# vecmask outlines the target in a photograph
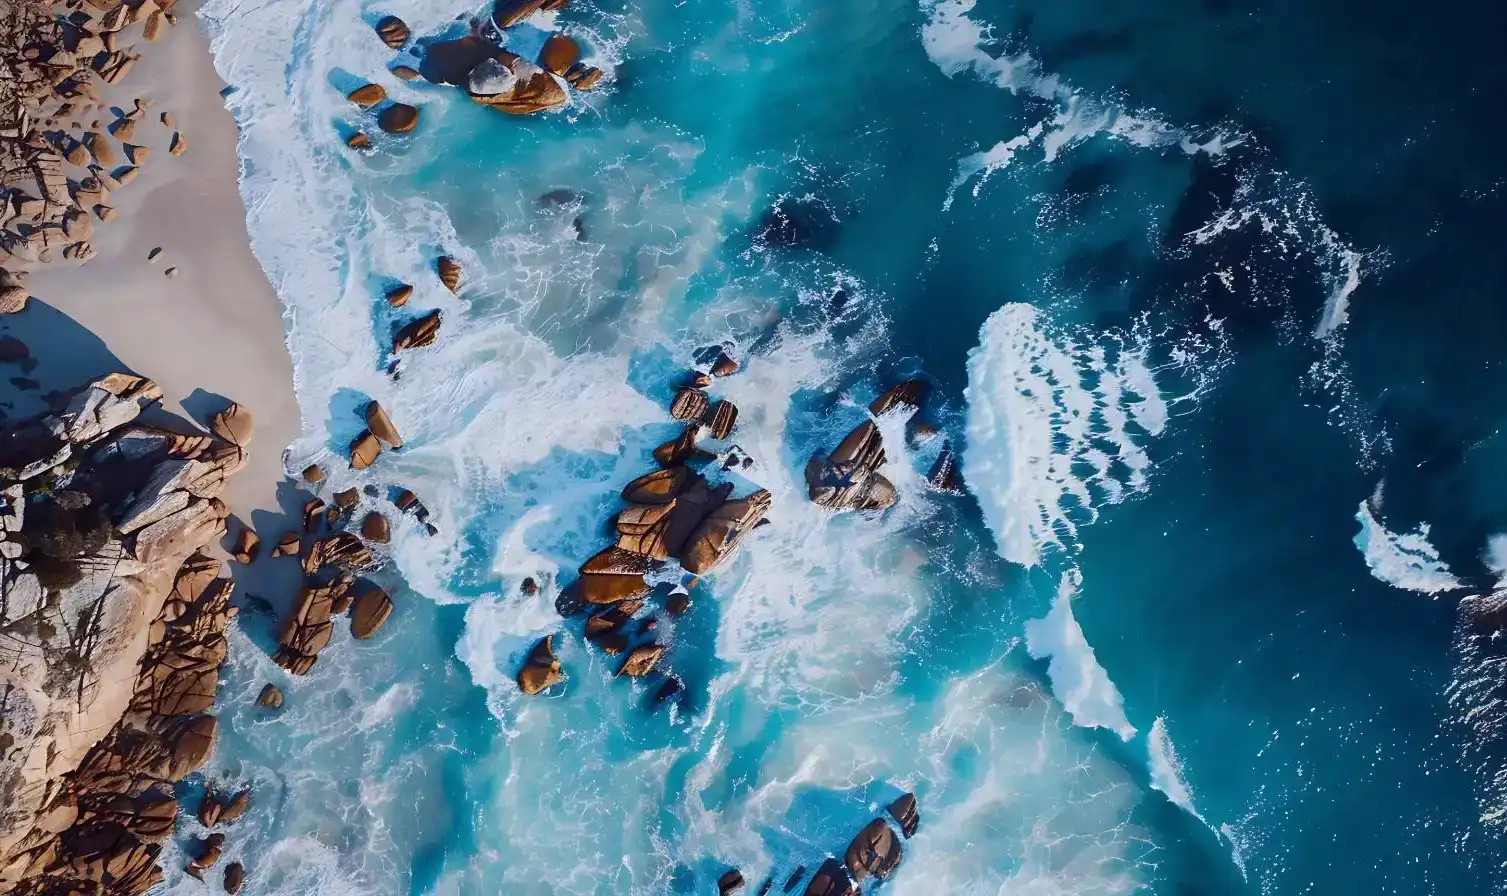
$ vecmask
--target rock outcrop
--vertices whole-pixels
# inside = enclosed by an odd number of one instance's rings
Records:
[[[97,892],[139,895],[162,877],[156,859],[177,812],[171,785],[202,765],[213,747],[218,723],[210,711],[227,647],[223,629],[234,614],[229,602],[232,583],[218,576],[220,563],[197,551],[225,535],[226,506],[218,499],[228,479],[245,461],[241,447],[217,435],[188,436],[143,423],[138,415],[162,396],[154,384],[139,377],[115,373],[69,396],[54,412],[9,426],[0,435],[0,536],[0,633],[0,859],[0,890],[22,894]]]

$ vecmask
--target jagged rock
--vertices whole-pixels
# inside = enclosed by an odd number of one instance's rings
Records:
[[[346,145],[350,148],[360,150],[368,149],[372,145],[369,136],[362,132],[358,131],[349,136],[346,140]]]
[[[877,398],[870,404],[870,412],[877,417],[897,408],[906,408],[913,412],[920,409],[930,391],[930,385],[924,380],[912,379],[901,383]]]
[[[244,884],[245,876],[244,866],[239,862],[232,862],[225,869],[223,881],[223,887],[228,896],[237,896]]]
[[[685,421],[700,421],[706,413],[709,406],[709,399],[705,392],[694,388],[687,388],[680,391],[673,400],[670,411],[671,415],[674,419]]]
[[[362,536],[370,541],[385,544],[390,540],[390,529],[387,520],[379,512],[371,511],[364,519],[361,526]]]
[[[845,863],[855,880],[862,881],[871,875],[882,880],[889,877],[899,865],[902,857],[901,840],[896,837],[892,828],[882,819],[873,819],[851,842],[845,854]]]
[[[565,78],[572,88],[583,91],[592,89],[599,83],[603,75],[600,69],[577,61],[565,73]]]
[[[301,475],[303,480],[307,483],[312,485],[317,484],[323,481],[325,477],[325,473],[322,467],[317,464],[311,464],[304,469]]]
[[[906,793],[889,804],[887,811],[900,826],[903,836],[907,839],[914,835],[919,825],[919,814],[917,801],[913,794]]]
[[[249,564],[255,561],[259,553],[260,543],[258,536],[250,527],[243,526],[235,544],[231,550],[232,558],[237,562],[243,564]]]
[[[244,448],[251,441],[254,426],[251,412],[241,405],[233,403],[231,405],[213,416],[211,420],[211,429],[215,434],[228,441]]]
[[[738,869],[731,869],[723,874],[718,881],[719,896],[730,896],[743,888],[746,880]]]
[[[877,471],[886,461],[881,433],[872,421],[865,421],[848,434],[833,452],[824,460],[817,455],[809,461],[806,470],[808,493],[812,501],[830,510],[874,510],[887,508],[895,503],[896,498],[893,485]]]
[[[373,586],[355,598],[352,611],[351,630],[354,637],[358,639],[368,639],[374,636],[387,620],[393,609],[392,601],[382,589]]]
[[[554,33],[545,41],[537,60],[540,67],[557,75],[564,76],[571,67],[577,63],[581,55],[580,48],[572,38],[560,33]]]
[[[435,263],[437,274],[443,285],[452,293],[457,293],[462,275],[462,269],[460,263],[451,256],[440,256]]]
[[[696,529],[679,555],[683,567],[692,574],[701,575],[712,571],[734,554],[743,541],[766,516],[771,502],[771,494],[763,489],[746,498],[727,501],[714,509]]]
[[[841,862],[829,857],[812,877],[805,891],[805,896],[858,896],[860,889]]]
[[[519,688],[527,695],[537,695],[547,688],[564,681],[566,677],[561,668],[561,664],[553,651],[552,640],[553,636],[547,636],[539,641],[531,651],[522,670],[518,674],[517,681]]]
[[[403,447],[403,441],[388,415],[378,402],[374,400],[367,405],[365,412],[365,416],[369,429],[378,439],[394,449]]]
[[[358,106],[365,108],[370,108],[382,102],[387,98],[385,89],[379,85],[368,83],[354,90],[347,95],[347,99]]]
[[[382,110],[378,117],[378,125],[386,133],[409,133],[417,126],[419,119],[419,110],[413,106],[402,103],[393,103]]]
[[[556,76],[525,60],[510,56],[506,60],[493,57],[484,58],[469,72],[466,91],[473,101],[512,114],[531,114],[558,107],[568,101],[568,94]]]
[[[264,686],[257,699],[257,705],[264,708],[279,709],[284,705],[284,696],[279,688],[271,682]]]
[[[721,440],[729,437],[736,423],[739,409],[731,402],[726,400],[720,400],[711,410],[708,427],[713,438]]]
[[[387,291],[385,297],[391,307],[400,307],[406,304],[413,292],[413,287],[408,284],[400,284]]]
[[[441,323],[441,313],[439,309],[435,309],[425,315],[406,324],[397,331],[394,337],[393,352],[416,348],[426,347],[434,343]]]
[[[541,11],[550,11],[564,8],[569,0],[495,0],[492,12],[492,20],[498,28],[506,29]]]
[[[78,167],[87,167],[91,160],[91,155],[87,147],[80,141],[70,139],[64,157],[69,163]]]
[[[282,536],[270,555],[275,558],[286,556],[297,556],[301,548],[301,535],[296,531],[289,531]]]
[[[385,16],[375,25],[375,30],[386,45],[393,49],[400,49],[407,43],[410,37],[410,29],[403,20],[395,16]]]
[[[617,674],[620,676],[641,677],[653,671],[666,649],[662,644],[649,644],[635,648],[629,655]]]
[[[381,449],[380,443],[370,430],[363,430],[350,444],[349,452],[351,469],[360,470],[369,467],[376,459],[380,453]]]
[[[52,419],[50,424],[57,435],[76,445],[92,443],[111,431],[132,421],[147,407],[159,402],[162,397],[161,389],[150,380],[124,373],[117,373],[103,377],[75,395],[63,412]]]

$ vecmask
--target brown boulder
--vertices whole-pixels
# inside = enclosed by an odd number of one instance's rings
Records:
[[[379,512],[371,511],[364,519],[361,526],[362,536],[370,541],[385,544],[390,540],[390,530],[388,522]]]
[[[425,315],[410,322],[399,329],[394,337],[393,349],[394,353],[404,350],[425,347],[434,343],[441,323],[441,313],[439,309],[435,309]]]
[[[237,896],[243,886],[245,878],[244,866],[239,862],[233,862],[226,867],[223,882],[224,891],[231,896]]]
[[[284,696],[276,685],[269,683],[264,686],[257,699],[257,705],[264,708],[273,709],[280,709],[284,704]]]
[[[687,388],[681,390],[673,400],[670,411],[671,415],[674,419],[685,421],[699,421],[705,414],[709,406],[709,399],[705,392],[694,388]]]
[[[870,404],[870,412],[875,416],[880,416],[898,407],[908,408],[913,411],[921,407],[930,390],[930,386],[925,380],[913,379],[901,383],[877,398]]]
[[[409,28],[403,20],[395,16],[388,15],[382,18],[375,26],[375,30],[386,45],[393,49],[400,49],[408,42],[411,33]]]
[[[916,799],[913,794],[906,793],[889,804],[887,810],[900,826],[903,835],[907,839],[914,835],[919,825],[919,813]]]
[[[359,493],[355,487],[335,493],[333,499],[336,506],[342,510],[348,510],[356,506],[359,501]]]
[[[517,684],[526,695],[536,695],[553,685],[564,681],[566,677],[562,671],[560,662],[553,652],[552,643],[552,636],[547,636],[538,642],[531,651],[522,670],[518,673]]]
[[[679,465],[702,457],[711,458],[709,453],[700,451],[697,447],[701,429],[699,423],[690,423],[676,438],[662,444],[654,449],[653,454],[656,461],[667,467]]]
[[[721,400],[712,408],[709,423],[710,435],[716,439],[725,439],[729,437],[736,423],[738,410],[734,404],[726,400]]]
[[[861,882],[871,875],[881,880],[889,877],[899,865],[902,857],[901,840],[896,837],[892,828],[882,819],[874,819],[852,840],[845,854],[845,864],[856,880]]]
[[[201,878],[203,872],[214,865],[221,857],[225,838],[223,834],[216,833],[207,835],[198,841],[195,848],[196,857],[191,860],[185,870],[195,878]]]
[[[166,777],[174,779],[181,779],[202,766],[208,759],[216,740],[218,720],[215,716],[207,715],[190,718],[178,725],[170,740],[171,755]]]
[[[250,411],[239,404],[233,403],[211,418],[211,430],[219,437],[244,448],[251,440],[253,433],[253,419]]]
[[[569,0],[496,0],[492,12],[492,20],[499,28],[507,29],[540,11],[549,11],[564,8]]]
[[[303,470],[301,475],[303,480],[309,484],[317,484],[323,481],[325,477],[325,473],[322,467],[317,464],[311,464]]]
[[[635,648],[629,655],[617,674],[621,676],[640,677],[646,675],[653,670],[663,655],[666,648],[659,644],[649,644]]]
[[[357,131],[349,136],[346,140],[346,145],[350,148],[360,150],[368,149],[372,145],[369,136],[363,132]]]
[[[385,297],[391,307],[400,307],[406,304],[413,292],[413,287],[408,284],[400,284],[387,291]]]
[[[768,491],[760,490],[747,498],[728,501],[713,510],[692,534],[680,556],[682,566],[689,572],[699,575],[712,571],[734,554],[742,542],[767,515],[772,500]]]
[[[450,256],[440,256],[435,263],[437,274],[444,286],[452,293],[458,293],[462,272],[461,264]]]
[[[391,67],[390,72],[402,80],[409,81],[420,78],[420,72],[406,65],[399,65]]]
[[[380,103],[386,99],[386,91],[381,85],[368,83],[354,90],[347,95],[348,100],[362,108],[370,108]]]
[[[390,447],[395,449],[403,447],[403,441],[388,415],[378,402],[374,400],[367,405],[365,412],[365,417],[370,431],[381,441],[385,443]]]
[[[224,824],[232,823],[240,819],[249,809],[251,803],[250,790],[246,789],[240,791],[224,803],[220,816],[220,822]]]
[[[739,869],[731,869],[722,875],[718,881],[719,896],[728,896],[742,889],[745,884],[745,880]]]
[[[671,503],[697,476],[684,466],[674,466],[646,474],[637,478],[625,486],[621,494],[624,501],[631,504],[650,505]]]
[[[419,110],[413,106],[407,104],[395,102],[383,109],[378,118],[378,125],[386,133],[407,133],[413,131],[419,120]]]
[[[858,896],[860,889],[841,862],[829,857],[813,876],[805,889],[805,896]]]
[[[249,564],[255,561],[259,553],[260,541],[255,532],[249,527],[243,527],[232,549],[232,558],[237,562],[243,564]]]
[[[472,101],[512,114],[521,115],[532,114],[558,107],[568,102],[568,94],[556,77],[530,63],[515,60],[510,68],[500,60],[489,58],[478,64],[468,77],[467,89]]]
[[[564,76],[571,67],[577,63],[581,55],[580,48],[572,38],[560,33],[555,33],[550,36],[543,45],[537,60],[541,67],[557,75]]]
[[[740,368],[739,362],[724,351],[719,351],[717,357],[712,363],[710,371],[713,377],[725,377],[735,374]]]
[[[572,88],[583,91],[592,89],[599,83],[603,75],[602,71],[592,66],[577,61],[565,74],[565,78]]]
[[[382,589],[373,586],[355,599],[351,620],[352,635],[358,639],[368,639],[374,636],[387,620],[391,614],[393,607],[392,601]]]
[[[370,466],[377,458],[381,450],[380,443],[370,430],[364,430],[350,443],[350,468],[357,470],[365,469]]]

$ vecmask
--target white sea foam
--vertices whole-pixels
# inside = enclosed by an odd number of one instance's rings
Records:
[[[1147,736],[1148,759],[1152,785],[1167,796],[1171,801],[1201,821],[1205,821],[1195,806],[1193,793],[1185,777],[1185,771],[1167,727],[1165,716],[1159,716],[1155,720]]]
[[[980,344],[969,354],[967,441],[963,469],[1002,554],[1008,560],[1030,566],[1040,563],[1045,548],[1074,549],[1078,524],[1096,519],[1100,508],[1147,489],[1151,463],[1144,446],[1167,426],[1169,408],[1159,392],[1143,346],[1119,337],[1088,343],[1051,333],[1039,312],[1028,304],[1010,304],[993,313],[981,329]]]
[[[1361,528],[1353,540],[1375,578],[1394,587],[1434,596],[1464,587],[1440,558],[1436,548],[1429,541],[1429,523],[1421,523],[1415,531],[1398,533],[1388,529],[1379,518],[1380,492],[1376,496],[1361,503],[1355,517]]]
[[[1137,731],[1125,715],[1122,697],[1107,672],[1099,663],[1073,613],[1071,602],[1079,584],[1075,573],[1065,575],[1051,609],[1044,618],[1028,622],[1025,627],[1027,648],[1032,656],[1048,662],[1048,673],[1053,693],[1080,726],[1106,728],[1128,741]]]

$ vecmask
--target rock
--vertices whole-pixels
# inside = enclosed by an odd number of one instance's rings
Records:
[[[280,709],[284,704],[284,697],[278,686],[268,682],[261,691],[257,699],[257,705],[264,708],[273,709]]]
[[[395,307],[401,307],[407,303],[413,292],[413,287],[408,284],[400,284],[386,291],[386,299],[390,306]]]
[[[139,175],[139,168],[134,166],[127,166],[115,170],[111,176],[119,187],[129,184]]]
[[[392,448],[397,449],[403,447],[403,441],[401,437],[385,411],[375,399],[366,406],[365,415],[368,426],[373,434],[380,440]]]
[[[91,155],[88,149],[82,142],[75,140],[70,140],[69,145],[63,156],[70,164],[79,167],[87,167],[91,160]]]
[[[882,880],[889,877],[899,865],[902,857],[901,840],[895,836],[892,828],[882,819],[873,819],[850,843],[845,855],[845,863],[855,880],[862,881],[871,875]]]
[[[243,526],[235,544],[232,549],[232,557],[235,561],[244,565],[254,562],[259,553],[260,541],[255,532],[249,527]]]
[[[567,678],[562,671],[560,662],[553,652],[552,641],[553,636],[547,636],[538,642],[531,651],[522,670],[518,673],[517,684],[526,695],[536,695],[548,688],[563,681]]]
[[[782,892],[787,894],[792,892],[799,884],[804,875],[806,870],[804,865],[799,865],[787,878],[782,888]]]
[[[520,584],[520,590],[523,595],[531,597],[536,596],[539,592],[539,586],[533,577],[525,577]]]
[[[335,493],[332,497],[335,505],[343,511],[348,510],[356,506],[359,501],[359,492],[354,487],[346,490]]]
[[[101,222],[108,222],[113,220],[116,216],[116,210],[112,207],[101,204],[97,204],[92,207],[92,211]]]
[[[133,118],[127,117],[122,117],[111,123],[108,127],[110,134],[122,142],[134,139],[134,129],[137,121]]]
[[[404,350],[426,347],[434,343],[441,323],[441,313],[439,309],[434,309],[423,316],[407,323],[397,331],[394,337],[393,349],[394,353]]]
[[[355,598],[352,612],[351,625],[352,635],[358,639],[368,639],[374,636],[391,615],[393,604],[385,591],[374,586]]]
[[[384,101],[387,97],[385,89],[379,85],[369,83],[357,88],[347,95],[347,99],[361,108],[370,108]]]
[[[591,89],[598,85],[603,75],[600,70],[592,66],[577,62],[565,73],[565,78],[572,88],[583,91]]]
[[[317,484],[323,481],[325,477],[325,473],[322,467],[317,464],[311,464],[302,471],[301,477],[307,483],[312,485]]]
[[[737,407],[729,401],[721,400],[712,408],[709,423],[710,434],[715,439],[725,439],[729,437],[736,423],[738,412]]]
[[[386,133],[407,133],[413,131],[419,120],[419,110],[411,105],[400,103],[392,103],[379,114],[378,125]]]
[[[17,285],[0,286],[0,314],[7,314],[18,313],[24,310],[30,298],[28,291],[24,287]]]
[[[683,686],[681,682],[678,678],[671,676],[664,681],[656,692],[654,699],[656,703],[662,703],[674,697],[683,690]]]
[[[405,81],[410,81],[420,77],[420,72],[406,65],[393,66],[390,70],[395,76]]]
[[[569,0],[495,0],[492,11],[492,21],[498,28],[506,29],[541,11],[550,11],[564,8]]]
[[[695,475],[685,466],[675,466],[652,472],[639,477],[623,488],[621,495],[623,500],[631,504],[648,505],[670,504],[691,482]]]
[[[698,423],[691,423],[676,438],[662,444],[654,449],[653,454],[655,460],[665,467],[681,465],[693,460],[702,459],[710,459],[712,455],[697,448],[701,428]]]
[[[667,560],[671,552],[665,538],[675,506],[673,499],[669,503],[633,505],[619,513],[615,521],[615,527],[619,533],[618,547],[660,561]]]
[[[581,566],[579,584],[582,598],[588,603],[601,605],[618,603],[643,597],[648,594],[650,587],[643,576],[652,567],[653,561],[648,558],[614,546],[598,553]]]
[[[360,470],[369,467],[377,458],[381,450],[381,446],[378,440],[370,430],[363,430],[350,444],[349,453],[351,469]]]
[[[467,92],[473,101],[512,114],[532,114],[558,107],[568,102],[568,94],[556,76],[524,60],[512,59],[510,65],[495,58],[486,58],[473,68],[467,78]]]
[[[711,365],[711,375],[715,377],[725,377],[737,373],[740,368],[739,362],[723,351],[719,350],[718,356]]]
[[[233,403],[231,405],[213,416],[211,420],[211,430],[221,438],[243,448],[249,444],[253,434],[253,419],[250,411],[241,405]]]
[[[274,558],[286,556],[297,556],[301,548],[301,535],[296,531],[290,530],[283,535],[270,555]]]
[[[233,862],[226,867],[223,882],[223,887],[228,896],[236,896],[242,888],[245,878],[244,866],[239,862]]]
[[[312,534],[317,533],[324,518],[325,504],[323,500],[316,497],[305,503],[301,513],[301,521],[304,532]]]
[[[188,873],[196,878],[202,878],[202,873],[216,863],[221,857],[225,838],[223,834],[216,833],[207,835],[198,841],[195,850],[197,854],[185,869]]]
[[[877,471],[887,461],[881,435],[873,421],[865,421],[848,434],[826,459],[816,456],[809,461],[805,472],[810,500],[832,511],[884,509],[894,504],[896,499],[893,485]]]
[[[170,130],[175,130],[175,120],[171,112],[167,111],[163,111],[159,116],[161,124]]]
[[[571,67],[577,63],[581,55],[580,48],[572,38],[560,33],[554,33],[546,40],[539,54],[537,61],[542,68],[557,75],[564,76]]]
[[[186,138],[181,132],[175,131],[172,135],[170,139],[169,151],[172,156],[177,157],[181,156],[186,150]],[[146,157],[143,154],[142,158]]]
[[[670,411],[671,415],[674,419],[685,421],[700,421],[707,411],[709,406],[709,399],[706,393],[698,389],[688,388],[680,391],[673,400]]]
[[[462,272],[461,264],[451,256],[440,256],[435,263],[438,276],[445,287],[452,293],[458,293]]]
[[[89,131],[82,140],[87,145],[97,164],[107,168],[119,164],[120,157],[106,136],[98,131]]]
[[[364,519],[361,526],[361,532],[363,537],[370,541],[383,544],[389,543],[390,537],[390,530],[388,522],[379,512],[371,511]]]
[[[681,616],[689,610],[692,604],[688,594],[683,591],[676,591],[670,595],[666,602],[666,610],[675,616]]]
[[[224,803],[220,818],[220,823],[229,824],[239,820],[249,810],[251,802],[250,789],[238,791],[231,799]]]
[[[395,16],[385,16],[375,25],[375,30],[385,44],[393,49],[400,49],[407,43],[410,37],[410,29],[403,20]]]
[[[719,896],[730,896],[744,887],[745,883],[744,877],[738,869],[731,869],[723,874],[718,881]]]
[[[812,877],[805,891],[805,896],[857,896],[861,891],[844,866],[834,858],[828,858]]]
[[[692,574],[701,575],[714,570],[734,554],[743,541],[767,515],[771,501],[770,493],[763,489],[746,498],[728,501],[713,510],[696,529],[679,555],[683,567]]]
[[[621,676],[640,677],[646,675],[653,670],[663,655],[666,648],[659,644],[649,644],[635,648],[629,655],[617,674]]]
[[[161,247],[155,247],[148,251],[147,258],[149,262],[154,262],[161,257],[163,251]]]
[[[372,144],[369,137],[363,132],[357,131],[349,136],[346,140],[347,147],[358,150],[362,150],[370,148]]]
[[[889,804],[887,811],[900,826],[903,836],[908,839],[915,834],[919,824],[919,814],[917,801],[913,794],[906,793]]]
[[[944,448],[933,465],[927,477],[929,483],[938,490],[948,494],[959,495],[963,494],[963,488],[958,468],[957,456],[948,448]]]
[[[923,380],[913,379],[901,383],[877,398],[870,405],[870,412],[877,417],[897,408],[903,408],[913,412],[921,407],[930,390],[930,384]]]
[[[222,809],[212,790],[207,790],[201,799],[197,816],[199,823],[206,828],[214,827],[219,822]]]
[[[178,273],[178,268],[174,266],[175,267],[169,267],[164,270],[164,275],[169,279],[175,279]]]

